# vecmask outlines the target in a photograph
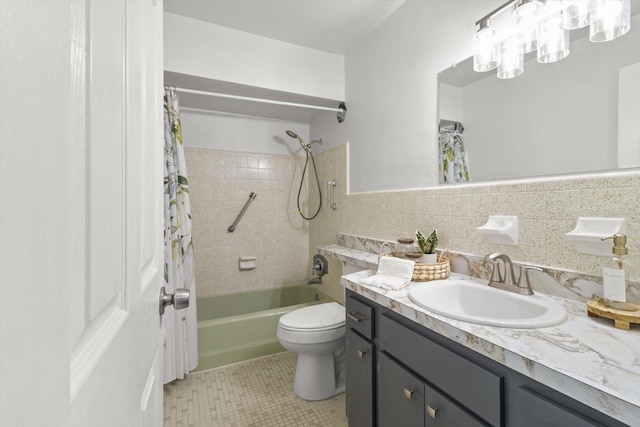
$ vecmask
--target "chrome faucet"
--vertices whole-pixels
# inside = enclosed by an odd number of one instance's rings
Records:
[[[528,274],[529,270],[533,270],[544,271],[539,267],[521,266],[518,280],[516,281],[512,262],[508,255],[501,253],[491,253],[484,258],[491,263],[493,267],[489,286],[500,289],[525,295],[533,295],[534,293],[529,283]],[[504,278],[501,273],[499,259],[504,265]]]

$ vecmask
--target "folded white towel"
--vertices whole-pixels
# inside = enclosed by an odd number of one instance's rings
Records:
[[[406,286],[411,280],[415,265],[414,261],[387,256],[380,258],[378,265],[378,269],[375,275],[358,280],[361,284],[378,287],[389,290],[397,290]]]

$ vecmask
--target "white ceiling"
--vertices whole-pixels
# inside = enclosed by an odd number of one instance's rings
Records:
[[[402,4],[406,0],[164,0],[164,11],[208,22],[222,26],[310,48],[342,55],[351,47],[360,43]]]

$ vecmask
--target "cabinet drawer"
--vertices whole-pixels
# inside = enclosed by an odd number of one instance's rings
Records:
[[[497,375],[432,341],[428,338],[411,330],[385,315],[379,317],[379,342],[381,349],[386,351],[453,399],[461,403],[475,414],[493,426],[502,426],[503,381],[502,376]]]
[[[352,329],[348,329],[346,337],[346,361],[347,365],[346,374],[346,400],[347,416],[349,420],[349,427],[370,427],[374,425],[374,404],[375,394],[374,390],[375,366],[375,349],[374,345],[356,333]]]
[[[532,390],[526,387],[519,387],[516,392],[514,404],[517,405],[517,420],[514,425],[525,427],[554,427],[558,426],[569,427],[604,427],[604,425],[594,421],[569,409],[547,397]]]
[[[379,353],[378,364],[378,427],[423,427],[425,422],[424,405],[424,383],[419,379],[403,368],[383,353]]]
[[[373,335],[373,325],[374,309],[370,306],[358,300],[352,296],[348,296],[346,303],[346,327],[354,329],[367,338],[372,339]]]

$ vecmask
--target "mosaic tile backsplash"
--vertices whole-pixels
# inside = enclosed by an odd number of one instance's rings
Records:
[[[308,223],[300,218],[297,212],[296,196],[305,159],[293,156],[192,148],[185,148],[191,199],[196,276],[197,297],[307,283],[309,268],[308,250],[309,244]],[[232,234],[226,231],[246,203],[252,191],[258,194]],[[253,270],[239,271],[238,260],[242,256],[257,256],[257,268]],[[307,192],[303,191],[301,200],[304,207],[307,202]]]
[[[394,241],[400,237],[414,237],[416,228],[426,233],[437,228],[440,239],[439,248],[480,257],[493,252],[506,252],[514,261],[599,276],[605,257],[577,253],[574,244],[566,240],[565,234],[575,228],[578,217],[621,217],[626,219],[629,256],[636,265],[640,265],[640,170],[612,173],[524,180],[509,182],[492,182],[458,186],[446,186],[407,190],[347,194],[348,144],[316,155],[321,182],[334,179],[339,183],[333,195],[338,207],[335,211],[324,207],[317,219],[310,224],[310,255],[319,246],[335,244],[337,232]],[[486,223],[489,215],[518,215],[520,227],[520,243],[516,247],[489,243],[476,229]],[[342,296],[339,283],[340,263],[334,259],[330,264],[330,275],[324,279],[324,287],[336,298]],[[310,204],[314,204],[313,193]]]

